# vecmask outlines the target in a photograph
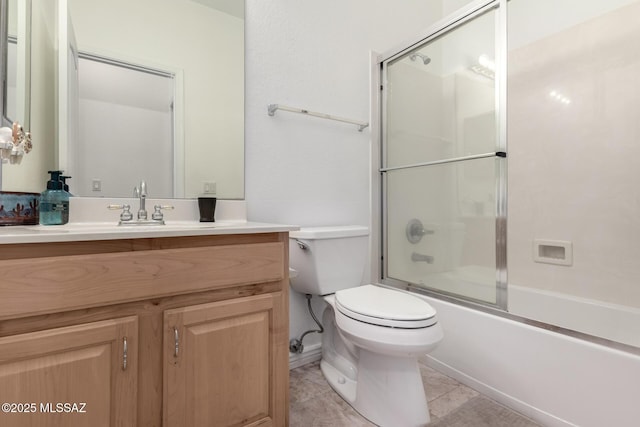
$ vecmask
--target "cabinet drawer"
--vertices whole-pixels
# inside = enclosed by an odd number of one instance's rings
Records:
[[[99,254],[63,256],[0,261],[0,270],[4,273],[0,285],[0,320],[28,315],[42,314],[139,300],[236,286],[279,281],[285,279],[286,249],[283,242],[262,243],[139,251]]]

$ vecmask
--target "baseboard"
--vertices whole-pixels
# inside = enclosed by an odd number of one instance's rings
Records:
[[[530,405],[480,381],[428,355],[420,358],[420,362],[468,386],[501,404],[547,427],[577,427],[576,425],[555,416]]]
[[[289,358],[289,368],[292,369],[314,362],[321,359],[322,352],[321,349],[321,343],[316,343],[305,347],[302,353],[290,353]]]

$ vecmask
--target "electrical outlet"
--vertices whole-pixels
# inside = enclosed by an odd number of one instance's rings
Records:
[[[204,182],[203,185],[203,193],[206,194],[215,194],[216,192],[216,182]]]
[[[99,179],[92,179],[92,184],[91,182],[92,187],[92,191],[96,192],[100,192],[101,190],[101,180]]]

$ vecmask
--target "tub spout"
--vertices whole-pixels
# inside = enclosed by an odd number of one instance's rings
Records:
[[[414,262],[424,262],[428,264],[433,264],[434,261],[434,257],[429,255],[420,254],[415,252],[413,252],[411,256],[411,260]]]

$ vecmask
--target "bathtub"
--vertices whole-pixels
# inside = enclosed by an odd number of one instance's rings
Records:
[[[545,329],[426,296],[422,296],[435,308],[444,331],[444,341],[423,360],[428,365],[466,384],[499,402],[529,417],[544,426],[555,427],[579,426],[584,427],[598,427],[605,426],[628,427],[637,426],[640,419],[640,406],[637,401],[640,394],[640,351],[634,354]]]

